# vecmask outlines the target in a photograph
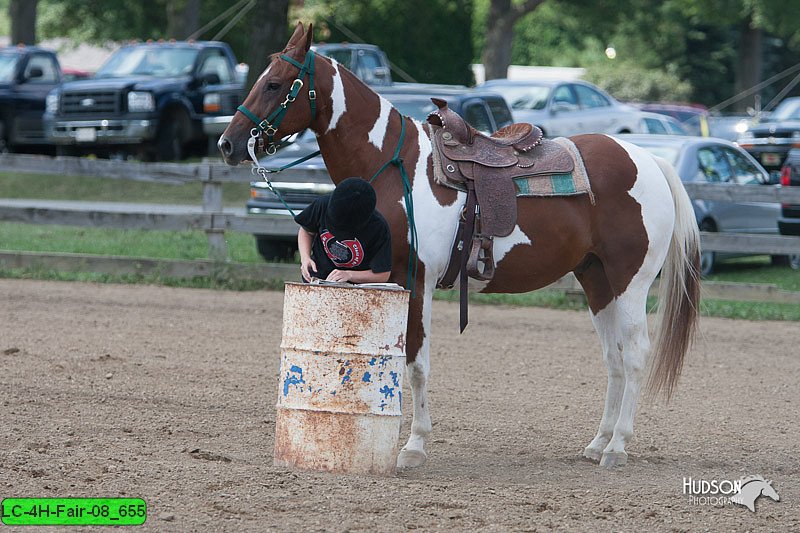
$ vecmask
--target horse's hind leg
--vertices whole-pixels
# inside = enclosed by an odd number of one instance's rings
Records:
[[[592,256],[575,274],[584,289],[589,303],[592,321],[601,342],[603,353],[603,359],[607,369],[608,379],[604,410],[597,434],[584,451],[584,456],[595,461],[600,461],[604,450],[612,438],[615,424],[618,418],[625,384],[622,350],[615,334],[616,314],[617,308],[613,299],[613,292],[607,279],[602,265],[596,257]]]
[[[603,451],[600,465],[606,467],[623,465],[628,461],[624,445],[633,438],[634,420],[648,358],[650,343],[647,329],[646,302],[647,293],[650,283],[644,284],[636,283],[631,286],[611,304],[616,308],[615,334],[618,349],[621,353],[624,376],[624,389],[619,406],[618,417],[614,425],[612,437]]]

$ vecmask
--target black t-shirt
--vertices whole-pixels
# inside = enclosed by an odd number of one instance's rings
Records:
[[[370,219],[360,231],[337,239],[327,228],[326,215],[330,194],[317,199],[293,219],[310,233],[315,234],[312,245],[312,257],[317,267],[316,278],[325,279],[334,269],[347,270],[371,270],[376,273],[389,272],[392,266],[390,231],[386,220],[376,209]]]

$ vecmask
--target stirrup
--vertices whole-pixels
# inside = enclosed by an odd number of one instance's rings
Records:
[[[469,258],[467,265],[467,274],[474,279],[481,281],[489,281],[493,278],[495,270],[495,265],[493,257],[493,241],[492,237],[482,236],[473,237]]]

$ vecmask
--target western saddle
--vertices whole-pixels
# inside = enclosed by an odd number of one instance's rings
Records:
[[[439,183],[467,193],[467,201],[461,217],[448,268],[439,283],[440,288],[451,288],[460,272],[461,310],[461,332],[467,325],[467,277],[489,282],[494,276],[493,239],[510,235],[517,223],[517,190],[514,182],[515,178],[571,173],[574,168],[574,162],[569,152],[558,143],[543,139],[542,129],[527,123],[510,124],[487,137],[465,122],[463,118],[449,108],[444,100],[432,98],[438,109],[427,116],[433,140],[434,172]]]

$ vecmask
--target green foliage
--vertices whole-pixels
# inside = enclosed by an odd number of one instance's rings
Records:
[[[365,42],[378,45],[385,51],[392,62],[421,82],[467,84],[472,82],[470,64],[474,56],[470,31],[472,18],[473,0],[367,0],[363,2],[353,2],[349,0],[329,0],[330,13],[335,22],[345,26]],[[325,26],[329,33],[317,35],[332,42],[352,40],[333,23]],[[321,2],[310,1],[305,4],[317,4]]]
[[[76,41],[103,44],[109,41],[119,41],[157,39],[167,38],[167,6],[170,0],[152,0],[144,2],[121,2],[117,0],[40,0],[39,4],[37,25],[40,39],[56,37],[69,37]],[[221,39],[230,44],[237,58],[244,58],[249,35],[254,16],[252,12],[236,23]],[[211,21],[231,6],[231,0],[203,0],[201,4],[200,21],[201,26]],[[211,28],[198,39],[212,39],[229,19],[225,19]]]
[[[648,69],[631,62],[624,62],[606,61],[605,64],[597,63],[587,69],[584,79],[599,86],[622,101],[686,101],[691,98],[692,88],[690,84],[673,74],[657,69]]]

